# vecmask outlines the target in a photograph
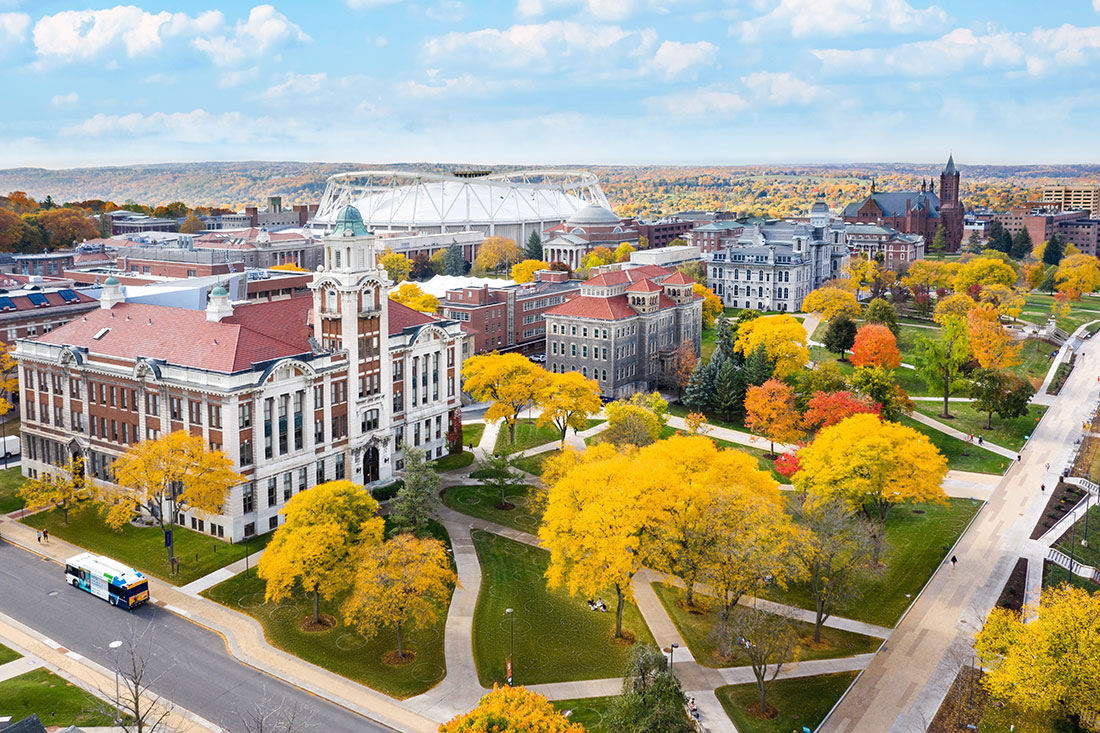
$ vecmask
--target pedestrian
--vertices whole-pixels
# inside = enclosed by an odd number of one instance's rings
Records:
[[[48,529],[43,529],[42,533],[44,541],[48,542],[49,538]]]
[[[37,531],[37,542],[40,543],[42,542],[42,533],[41,531]]]
[[[980,446],[984,444],[984,439],[980,434],[978,437],[978,445]]]
[[[957,561],[957,557],[953,555],[950,559],[951,564],[952,562],[952,568],[954,569],[956,565]]]
[[[1045,470],[1048,471],[1050,470],[1050,466],[1049,462],[1045,464]]]
[[[1017,461],[1021,461],[1022,459],[1021,453],[1020,455],[1018,452],[1016,459]]]
[[[1044,493],[1045,493],[1045,484],[1041,484],[1041,492]]]

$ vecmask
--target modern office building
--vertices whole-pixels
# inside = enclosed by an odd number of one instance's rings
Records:
[[[1090,184],[1068,185],[1043,185],[1041,195],[1041,203],[1066,211],[1086,211],[1095,216],[1100,216],[1100,182]]]

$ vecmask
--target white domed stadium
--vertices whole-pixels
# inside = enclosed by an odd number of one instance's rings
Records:
[[[364,225],[372,231],[416,231],[427,234],[475,230],[523,242],[530,234],[561,223],[589,205],[609,209],[610,205],[595,175],[584,171],[564,170],[536,170],[484,175],[456,175],[403,171],[378,170],[336,174],[329,178],[318,209],[312,221],[314,227],[328,231],[335,225],[338,212],[350,204],[361,213]]]

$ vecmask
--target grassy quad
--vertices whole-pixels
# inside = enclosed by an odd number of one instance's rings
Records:
[[[468,451],[464,451],[454,454],[448,454],[430,463],[433,469],[438,472],[452,471],[470,466],[474,460],[474,454]]]
[[[526,472],[535,476],[541,476],[544,464],[548,460],[561,454],[560,448],[526,457],[514,459],[511,464],[516,468]]]
[[[999,475],[1003,475],[1012,463],[1011,459],[972,444],[968,445],[964,440],[943,433],[936,429],[919,422],[908,416],[903,416],[899,422],[927,436],[936,447],[947,459],[949,469]],[[954,403],[951,409],[955,409]]]
[[[120,531],[109,529],[93,506],[78,512],[70,512],[68,525],[64,524],[61,512],[56,510],[29,515],[24,519],[24,523],[37,529],[47,529],[51,535],[96,553],[104,555],[175,585],[184,585],[244,557],[246,552],[255,553],[269,542],[271,533],[251,538],[247,546],[243,543],[231,544],[213,537],[178,526],[173,529],[175,552],[180,561],[178,574],[171,576],[161,530],[157,527],[137,527],[129,524]]]
[[[563,713],[569,712],[568,718],[571,722],[581,724],[588,733],[604,733],[610,730],[604,723],[610,714],[612,705],[615,698],[611,697],[593,697],[576,699],[551,701],[555,708]]]
[[[1033,433],[1047,408],[1042,405],[1030,405],[1028,414],[1019,418],[1005,420],[994,415],[992,429],[986,429],[987,414],[979,411],[970,403],[950,403],[950,412],[954,419],[946,420],[939,416],[943,402],[918,401],[913,403],[918,412],[937,419],[964,433],[982,436],[986,440],[994,444],[1018,451],[1022,448],[1027,437]]]
[[[862,598],[837,609],[834,615],[888,627],[894,626],[933,573],[945,559],[949,550],[982,504],[978,501],[951,498],[945,505],[929,504],[897,506],[889,514],[886,529],[886,545],[883,555],[883,572],[875,578],[864,581]],[[799,583],[786,588],[772,587],[762,590],[761,595],[771,600],[806,609],[813,609],[813,596],[807,584]]]
[[[22,655],[7,647],[0,644],[0,664],[4,664],[18,659],[22,657]]]
[[[507,501],[515,506],[512,510],[497,509],[495,505],[500,501],[500,491],[494,488],[482,485],[461,485],[447,488],[441,496],[445,505],[464,514],[533,534],[537,532],[539,520],[530,509],[533,487],[521,486],[517,492],[506,494]]]
[[[541,427],[537,426],[536,420],[528,418],[522,418],[516,422],[515,444],[509,444],[509,433],[507,425],[502,422],[494,450],[500,454],[510,454],[523,451],[549,443],[558,443],[561,438],[560,432],[552,425]],[[598,425],[602,420],[587,420],[586,429]]]
[[[24,508],[24,501],[17,493],[23,482],[20,468],[11,468],[0,471],[0,514],[6,514]]]
[[[747,665],[750,661],[738,649],[732,658],[722,658],[711,637],[720,620],[715,608],[705,612],[698,610],[688,611],[683,604],[683,590],[675,586],[656,582],[652,587],[698,662],[709,667],[726,667]],[[799,633],[800,643],[797,649],[797,660],[802,661],[846,657],[875,651],[881,644],[881,639],[828,627],[822,629],[823,646],[819,647],[813,643],[813,623],[794,622]],[[732,614],[749,613],[748,609],[737,607]],[[701,600],[715,600],[695,594]]]
[[[1083,324],[1095,320],[1100,320],[1100,299],[1092,296],[1083,296],[1079,302],[1070,302],[1070,312],[1068,316],[1056,318],[1056,326],[1070,334]],[[1026,298],[1024,307],[1019,318],[1041,325],[1045,323],[1051,314],[1051,307],[1053,303],[1053,296],[1032,291]]]
[[[463,441],[464,445],[468,446],[472,443],[475,448],[478,445],[484,432],[485,426],[484,422],[477,422],[473,423],[463,423]]]
[[[584,597],[570,597],[566,590],[548,591],[544,575],[549,559],[548,552],[489,533],[475,531],[472,538],[484,574],[474,617],[473,634],[474,655],[481,684],[487,686],[506,681],[506,663],[511,641],[511,627],[504,609],[514,608],[514,680],[516,685],[525,685],[622,676],[631,646],[613,638],[615,619],[613,590],[600,595],[610,608],[606,613],[589,610]],[[630,604],[624,609],[623,628],[636,636],[638,642],[655,643],[637,607]]]
[[[763,719],[748,711],[748,707],[758,701],[758,691],[755,683],[719,687],[715,692],[727,714],[741,733],[788,733],[806,728],[814,731],[857,676],[857,672],[844,672],[826,675],[777,680],[771,684],[767,696],[768,704],[777,709],[777,715],[770,719]]]
[[[427,691],[445,677],[444,634],[449,597],[440,605],[435,624],[421,629],[403,628],[404,648],[416,654],[413,662],[398,666],[386,664],[382,657],[396,649],[396,631],[391,628],[382,630],[370,640],[340,621],[339,610],[347,594],[336,597],[331,603],[321,598],[320,611],[334,617],[338,622],[330,630],[306,633],[299,628],[300,621],[312,615],[312,595],[298,589],[291,598],[277,603],[264,603],[265,585],[254,569],[239,574],[205,591],[200,595],[255,618],[263,626],[265,638],[274,646],[304,660],[394,697],[402,699]],[[433,522],[431,526],[433,535],[450,544],[445,528]]]
[[[103,727],[113,725],[113,705],[105,702],[48,670],[39,668],[0,683],[0,711],[5,715],[11,715],[15,722],[36,713],[45,726],[58,726]]]
[[[1093,506],[1088,511],[1086,533],[1086,519],[1080,510],[1071,532],[1066,532],[1058,541],[1055,547],[1078,562],[1096,568],[1100,568],[1100,508]],[[1089,544],[1085,547],[1081,543],[1082,539],[1087,539]]]

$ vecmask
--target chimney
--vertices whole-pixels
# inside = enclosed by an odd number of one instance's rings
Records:
[[[233,315],[233,307],[230,301],[228,292],[223,286],[219,284],[211,291],[206,310],[206,320],[212,322],[219,322],[224,319]]]
[[[104,282],[100,297],[100,307],[104,309],[111,309],[116,304],[125,302],[119,281],[112,275]]]

